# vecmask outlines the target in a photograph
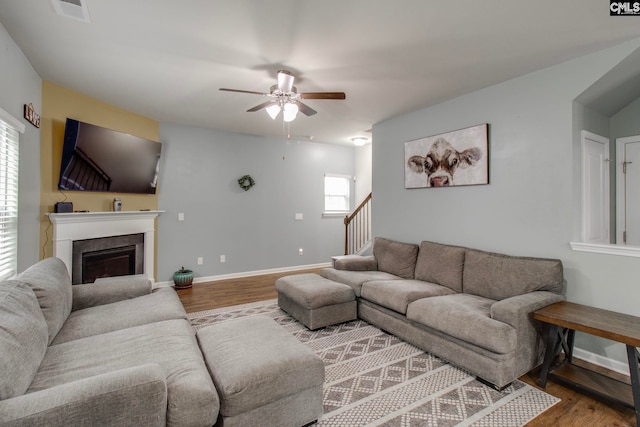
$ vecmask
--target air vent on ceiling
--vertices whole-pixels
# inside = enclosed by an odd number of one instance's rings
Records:
[[[72,18],[78,20],[90,23],[91,21],[86,3],[86,0],[51,0],[54,8],[57,14],[61,16]]]

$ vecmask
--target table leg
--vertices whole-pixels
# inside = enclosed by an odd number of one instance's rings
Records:
[[[566,337],[562,338],[566,345],[563,345],[567,362],[572,363],[574,344],[575,334],[575,330],[569,329],[566,332]]]
[[[538,385],[543,388],[546,388],[547,377],[551,367],[553,360],[559,351],[558,345],[560,344],[560,326],[556,325],[550,325],[548,330],[546,347],[544,359],[539,378]]]
[[[636,415],[636,425],[640,427],[640,369],[639,364],[640,354],[637,350],[635,346],[627,345],[627,351],[630,373],[632,390],[634,402],[634,407]]]

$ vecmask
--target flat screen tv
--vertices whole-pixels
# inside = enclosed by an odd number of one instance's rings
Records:
[[[147,194],[156,194],[161,148],[160,143],[68,118],[66,122],[58,189],[63,190]]]

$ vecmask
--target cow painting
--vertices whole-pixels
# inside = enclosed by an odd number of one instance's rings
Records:
[[[440,138],[434,142],[426,156],[413,155],[408,161],[408,165],[411,170],[417,173],[426,173],[428,178],[427,183],[429,187],[441,187],[455,185],[453,177],[458,168],[463,169],[475,165],[482,157],[482,151],[476,147],[471,148],[458,152],[447,140]]]
[[[444,187],[460,185],[487,184],[488,179],[487,143],[486,134],[487,124],[405,143],[405,188],[434,187]]]

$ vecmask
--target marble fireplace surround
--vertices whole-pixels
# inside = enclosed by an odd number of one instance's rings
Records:
[[[144,274],[155,284],[154,274],[155,268],[155,218],[165,211],[150,210],[148,211],[94,212],[54,213],[47,214],[53,226],[53,256],[62,259],[65,263],[70,275],[72,274],[73,252],[73,241],[78,240],[142,233],[144,234]]]

